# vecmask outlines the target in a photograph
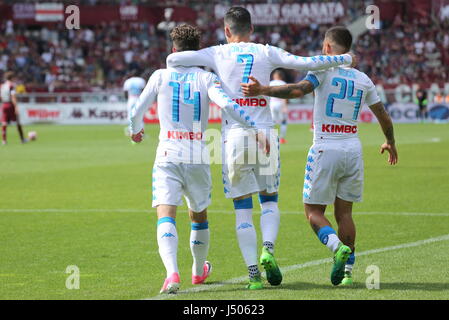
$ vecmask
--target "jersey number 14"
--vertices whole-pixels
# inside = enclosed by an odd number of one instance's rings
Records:
[[[193,92],[193,98],[191,95],[191,84],[187,82],[183,84],[183,103],[193,105],[194,108],[193,113],[193,120],[199,122],[201,117],[201,96],[199,91]],[[173,122],[179,122],[179,103],[181,87],[181,82],[170,81],[169,86],[173,87],[172,104],[172,118]]]

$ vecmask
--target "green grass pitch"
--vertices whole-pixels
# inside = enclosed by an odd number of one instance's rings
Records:
[[[165,273],[156,244],[156,216],[150,201],[152,167],[157,141],[158,126],[147,126],[147,138],[141,145],[133,146],[124,135],[122,126],[61,126],[39,125],[25,128],[38,131],[38,141],[20,146],[15,128],[9,127],[9,145],[0,148],[0,299],[128,299],[167,298],[158,295]],[[190,284],[191,260],[189,245],[190,226],[185,206],[178,209],[177,225],[179,236],[178,260],[181,278],[181,292],[169,299],[449,299],[449,124],[413,124],[395,125],[400,162],[395,168],[387,165],[387,155],[379,155],[379,147],[383,140],[379,125],[361,124],[359,131],[364,146],[365,176],[364,202],[356,205],[354,218],[357,226],[357,257],[354,273],[355,284],[352,288],[334,287],[329,282],[330,265],[328,249],[318,241],[303,215],[301,195],[304,167],[311,136],[307,125],[290,125],[286,144],[281,147],[282,169],[280,195],[281,225],[276,248],[276,256],[281,267],[285,269],[283,285],[275,287],[266,286],[265,290],[250,292],[244,289],[246,269],[236,241],[232,202],[224,198],[219,165],[212,165],[214,190],[209,216],[211,232],[210,260],[214,269],[206,285],[195,287]],[[378,266],[380,271],[380,290],[368,290],[364,284],[368,276],[366,270],[369,265]],[[80,269],[80,289],[66,289],[66,267],[74,264]],[[255,196],[254,220],[258,230],[260,210]],[[327,214],[332,217],[332,207]]]

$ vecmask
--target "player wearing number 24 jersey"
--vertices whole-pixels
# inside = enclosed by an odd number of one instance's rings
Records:
[[[265,85],[269,84],[271,72],[278,67],[302,70],[321,70],[340,65],[348,65],[352,63],[352,57],[349,53],[332,57],[321,56],[309,57],[301,57],[293,55],[277,47],[249,42],[253,30],[250,13],[243,7],[232,7],[226,14],[224,20],[224,29],[228,44],[215,46],[196,51],[187,51],[168,55],[167,66],[205,66],[210,68],[222,79],[224,91],[245,110],[259,126],[271,132],[270,155],[268,162],[262,157],[254,157],[254,135],[250,129],[244,128],[232,119],[227,112],[222,114],[222,146],[223,161],[222,172],[225,196],[233,199],[236,213],[236,230],[240,248],[249,272],[249,289],[262,289],[257,256],[257,239],[252,218],[252,193],[258,193],[262,211],[261,226],[263,242],[262,255],[259,260],[266,270],[269,283],[278,286],[282,280],[282,275],[273,257],[275,241],[278,233],[280,217],[278,206],[278,192],[280,180],[280,160],[278,155],[279,145],[278,137],[272,132],[273,122],[267,97],[261,96],[250,98],[244,97],[239,84],[248,82],[250,76],[257,77]],[[269,171],[263,164],[269,163]]]
[[[228,97],[222,88],[221,83],[216,75],[196,67],[178,67],[158,70],[153,73],[139,98],[131,111],[130,120],[130,131],[135,142],[141,142],[144,128],[143,117],[149,106],[157,99],[160,124],[159,144],[153,169],[152,190],[153,201],[152,205],[157,208],[158,221],[157,228],[157,238],[160,254],[167,272],[167,276],[160,293],[176,293],[179,288],[180,279],[176,256],[178,241],[175,219],[177,206],[182,205],[182,194],[186,198],[191,220],[191,251],[193,256],[192,277],[192,284],[202,284],[211,271],[211,264],[206,261],[209,245],[209,231],[207,217],[207,208],[211,201],[211,179],[207,148],[204,135],[208,122],[210,99],[225,110],[232,119],[243,127],[247,127],[256,125],[246,111]],[[199,49],[200,36],[197,29],[188,25],[179,25],[171,33],[175,51]]]
[[[361,143],[358,137],[357,123],[362,105],[368,105],[378,119],[387,140],[381,147],[381,152],[389,151],[389,164],[397,164],[397,154],[394,138],[392,121],[380,100],[373,83],[364,73],[352,68],[336,67],[326,71],[309,72],[305,79],[297,84],[271,87],[262,86],[253,78],[254,83],[242,85],[244,93],[250,96],[262,94],[283,98],[298,98],[313,91],[315,92],[314,116],[314,142],[307,157],[303,193],[306,216],[321,242],[334,252],[334,266],[331,273],[331,282],[335,285],[352,283],[352,270],[355,260],[355,228],[352,218],[352,203],[361,201],[363,184],[363,164]],[[345,27],[335,27],[327,30],[323,44],[323,53],[331,56],[349,51],[352,44],[352,36]],[[328,204],[334,204],[336,220],[339,228],[339,238],[324,215],[325,209]]]

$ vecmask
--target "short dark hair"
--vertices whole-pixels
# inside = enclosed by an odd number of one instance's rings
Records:
[[[170,37],[177,51],[195,50],[199,50],[200,46],[200,39],[201,35],[199,29],[193,26],[187,24],[183,24],[174,28],[170,33]]]
[[[5,80],[11,80],[13,79],[15,75],[14,76],[14,72],[10,71],[9,71],[5,73],[4,76]]]
[[[352,44],[352,40],[353,40],[352,36],[350,32],[346,27],[341,26],[337,26],[331,28],[326,31],[325,36],[325,37],[334,42],[338,45],[345,49],[345,52],[350,51]]]
[[[276,68],[273,72],[273,77],[276,74],[278,74],[283,81],[285,79],[285,75],[283,70],[279,68],[277,70]]]
[[[240,35],[244,35],[248,34],[251,30],[252,23],[251,20],[251,16],[248,10],[242,7],[231,7],[226,13],[224,18],[224,22],[228,25],[230,29],[232,34]]]

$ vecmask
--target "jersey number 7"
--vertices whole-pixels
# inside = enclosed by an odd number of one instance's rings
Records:
[[[244,73],[243,74],[242,83],[248,83],[249,81],[249,77],[251,73],[254,60],[254,56],[251,54],[240,54],[238,55],[237,56],[237,63],[244,63],[245,65]]]
[[[335,99],[340,99],[342,100],[347,98],[350,102],[351,101],[355,102],[355,106],[353,115],[352,120],[357,120],[360,108],[363,95],[363,90],[357,89],[357,94],[358,95],[354,96],[354,81],[350,80],[349,81],[343,78],[336,77],[332,79],[332,85],[335,86],[341,85],[339,93],[333,93],[329,95],[326,106],[326,115],[330,117],[342,118],[342,113],[337,113],[333,111],[334,103]]]
[[[199,122],[201,115],[201,96],[199,91],[193,92],[193,99],[191,96],[191,87],[190,83],[186,82],[183,86],[183,102],[186,104],[190,104],[194,106],[193,121]],[[169,81],[169,86],[173,87],[172,104],[172,118],[173,122],[179,122],[179,103],[180,95],[181,83],[173,81]]]

